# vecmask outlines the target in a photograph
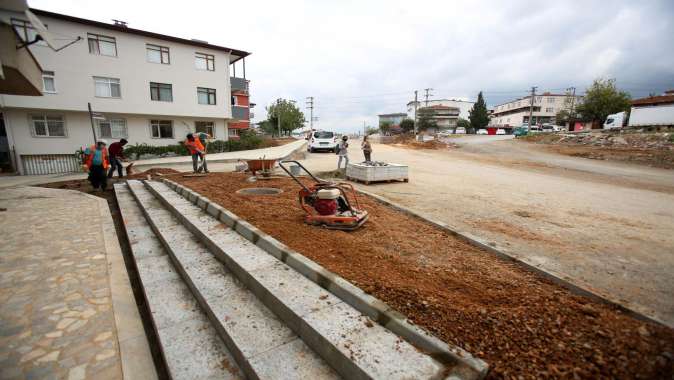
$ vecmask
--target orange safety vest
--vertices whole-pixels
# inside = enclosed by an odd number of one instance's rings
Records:
[[[199,151],[203,152],[206,150],[205,149],[200,140],[200,139],[195,137],[193,142],[188,139],[185,140],[184,144],[188,149],[190,153],[191,154],[195,154]]]
[[[91,152],[87,155],[85,163],[88,168],[91,169],[93,162],[94,154],[95,156],[96,145],[92,145],[89,149],[90,151]],[[109,168],[108,151],[106,147],[105,146],[102,150],[102,158],[103,168],[107,170]]]

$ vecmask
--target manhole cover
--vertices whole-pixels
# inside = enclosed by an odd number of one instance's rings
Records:
[[[244,195],[275,195],[279,194],[283,192],[283,190],[276,188],[247,188],[236,191],[236,193]]]

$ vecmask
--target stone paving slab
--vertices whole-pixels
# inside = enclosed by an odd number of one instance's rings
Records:
[[[208,312],[216,327],[243,369],[247,372],[250,378],[271,379],[302,379],[309,375],[314,379],[335,379],[340,378],[325,362],[310,349],[251,292],[227,270],[197,238],[190,232],[167,210],[156,199],[146,196],[151,193],[138,181],[129,181],[129,186],[146,213],[152,226],[166,247],[180,273],[199,300],[204,310]],[[283,357],[288,360],[259,360],[259,354],[265,358]],[[212,224],[212,218],[202,222]]]
[[[0,379],[60,378],[89,379],[156,378],[156,374],[129,284],[113,224],[106,201],[86,194],[64,190],[25,187],[0,190],[0,207],[7,210],[0,212],[0,330]]]
[[[407,342],[364,315],[255,245],[247,245],[248,241],[241,235],[233,236],[231,228],[221,224],[209,215],[203,212],[199,215],[175,213],[183,223],[202,240],[231,271],[268,307],[345,378],[360,378],[399,379],[421,378],[436,379],[446,370],[442,364],[417,349]],[[159,198],[174,191],[164,183],[147,181],[146,186]],[[184,209],[191,201],[173,197],[164,199],[164,204],[169,209],[179,205]],[[227,235],[227,239],[238,240],[238,244],[216,244],[217,235]],[[249,264],[272,257],[271,265],[262,266]],[[242,246],[246,247],[245,256],[238,252]]]
[[[141,210],[131,194],[126,184],[115,184],[115,192],[127,233],[145,297],[152,316],[154,325],[169,372],[173,379],[243,379],[242,373],[231,355],[204,313],[199,307],[196,300],[177,272],[165,250],[150,228],[147,222],[140,223],[138,219],[146,220]]]

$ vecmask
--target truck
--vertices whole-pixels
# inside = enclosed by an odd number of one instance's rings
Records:
[[[626,112],[622,111],[624,112],[621,112],[609,115],[603,125],[603,129],[607,129],[620,128],[624,126],[625,122]]]
[[[629,127],[650,126],[674,126],[674,104],[662,104],[664,105],[652,106],[632,106],[629,118]]]

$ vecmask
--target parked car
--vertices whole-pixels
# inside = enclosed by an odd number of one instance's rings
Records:
[[[476,134],[481,135],[487,135],[488,133],[486,129],[479,129]]]
[[[541,132],[541,127],[537,125],[533,125],[535,126],[531,126],[528,130],[529,130],[529,133],[537,133]]]
[[[506,133],[506,131],[504,129],[500,128],[498,128],[496,132],[496,135],[505,135]]]
[[[307,150],[313,153],[313,152],[322,150],[327,151],[336,151],[338,148],[338,136],[334,132],[326,131],[315,131],[311,137],[310,137]]]
[[[541,127],[541,131],[544,132],[554,132],[555,130],[553,125],[551,124],[543,124]]]
[[[515,137],[526,136],[528,133],[528,126],[522,126],[514,128],[514,133],[513,133]]]
[[[457,127],[455,131],[455,134],[466,134],[466,129],[463,127]]]
[[[454,132],[450,129],[446,130],[444,130],[437,133],[436,136],[439,138],[451,136],[450,135]]]

